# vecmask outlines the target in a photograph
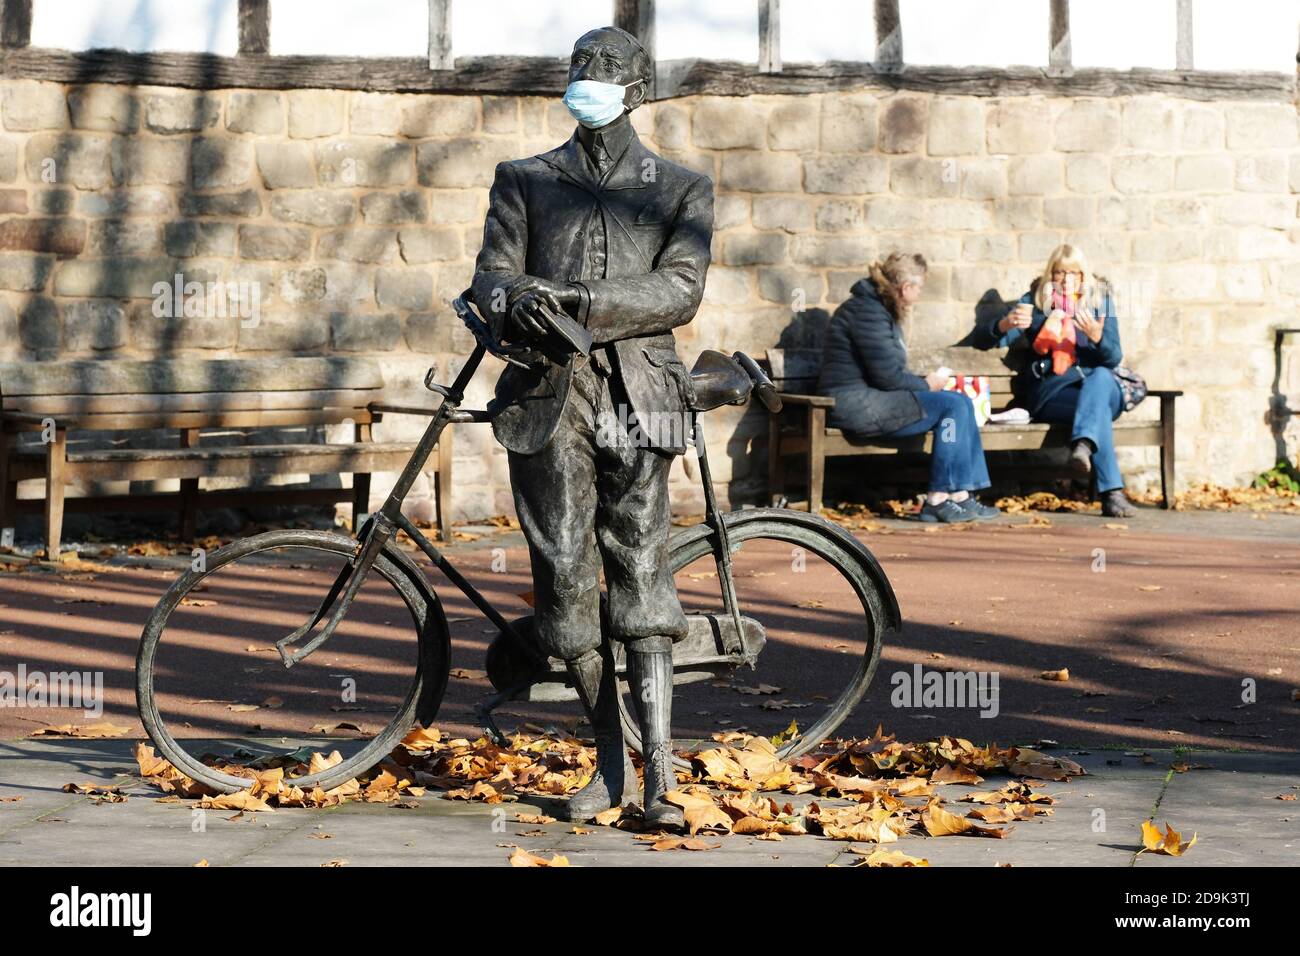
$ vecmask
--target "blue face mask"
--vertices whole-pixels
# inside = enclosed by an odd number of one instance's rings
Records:
[[[643,81],[639,80],[623,85],[591,80],[578,80],[569,84],[563,97],[563,102],[577,121],[588,128],[597,129],[609,124],[622,115],[624,108],[624,89]]]

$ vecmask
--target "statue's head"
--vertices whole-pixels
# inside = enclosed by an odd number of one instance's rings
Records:
[[[644,49],[634,36],[620,28],[609,26],[589,31],[575,42],[570,62],[569,83],[564,100],[573,115],[585,126],[596,128],[606,125],[638,107],[645,99],[648,83],[652,77],[653,63]]]

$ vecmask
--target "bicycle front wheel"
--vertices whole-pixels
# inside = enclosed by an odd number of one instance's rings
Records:
[[[716,678],[675,686],[673,728],[678,750],[713,746],[713,733],[732,730],[779,739],[778,754],[788,761],[807,753],[839,728],[868,690],[878,664],[885,638],[902,625],[895,596],[883,571],[865,546],[845,531],[817,516],[783,509],[747,509],[725,515],[732,556],[734,582],[741,615],[761,622],[767,638],[753,671],[743,666]],[[712,529],[702,524],[677,531],[672,542],[672,563],[679,596],[686,613],[727,616],[721,600]],[[640,740],[631,705],[624,694],[624,727],[631,744],[639,749]]]
[[[356,540],[328,532],[287,530],[254,535],[196,559],[194,566],[178,578],[159,601],[145,625],[137,655],[137,702],[142,723],[163,757],[188,776],[222,793],[248,788],[252,779],[211,766],[213,755],[222,763],[240,764],[285,753],[337,750],[344,759],[320,772],[292,778],[294,786],[328,790],[372,768],[392,750],[417,719],[427,726],[435,717],[447,683],[450,641],[442,606],[413,562],[390,543],[380,554],[343,623],[327,643],[290,669],[284,668],[273,644],[311,618],[336,576],[356,552]]]

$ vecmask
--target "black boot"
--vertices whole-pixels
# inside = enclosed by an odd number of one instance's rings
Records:
[[[671,718],[673,665],[670,639],[665,637],[640,639],[628,645],[628,663],[629,685],[640,725],[644,763],[644,816],[648,828],[682,828],[684,817],[681,808],[664,800],[665,793],[676,789],[676,779],[672,764]]]
[[[630,760],[622,731],[617,699],[617,681],[613,661],[605,644],[600,650],[589,651],[566,665],[594,731],[597,754],[596,771],[586,786],[569,798],[564,811],[569,821],[585,821],[610,808],[636,796],[636,775]]]
[[[1093,447],[1089,441],[1084,438],[1072,444],[1069,460],[1070,470],[1078,478],[1086,478],[1092,473],[1092,458],[1094,451]]]
[[[1137,513],[1135,508],[1127,498],[1123,489],[1115,489],[1101,493],[1102,510],[1103,516],[1109,517],[1124,518],[1134,517]]]

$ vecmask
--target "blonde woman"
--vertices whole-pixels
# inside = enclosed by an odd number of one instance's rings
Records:
[[[928,495],[919,517],[926,522],[959,523],[996,517],[1001,512],[978,501],[972,493],[990,485],[972,400],[960,392],[942,391],[949,372],[938,369],[923,377],[908,370],[907,351],[898,325],[922,294],[927,272],[926,260],[919,254],[893,253],[850,288],[851,296],[836,311],[827,329],[819,392],[836,399],[827,423],[854,435],[900,437],[935,432]]]
[[[1112,423],[1122,412],[1122,392],[1111,371],[1122,362],[1122,350],[1113,299],[1105,282],[1090,273],[1083,252],[1067,243],[1054,249],[1041,275],[1008,314],[984,328],[987,344],[1006,348],[1024,338],[1036,356],[1021,374],[1026,380],[1021,391],[1034,421],[1071,424],[1071,468],[1078,477],[1094,476],[1105,517],[1129,517],[1136,513],[1125,495],[1115,451]]]

